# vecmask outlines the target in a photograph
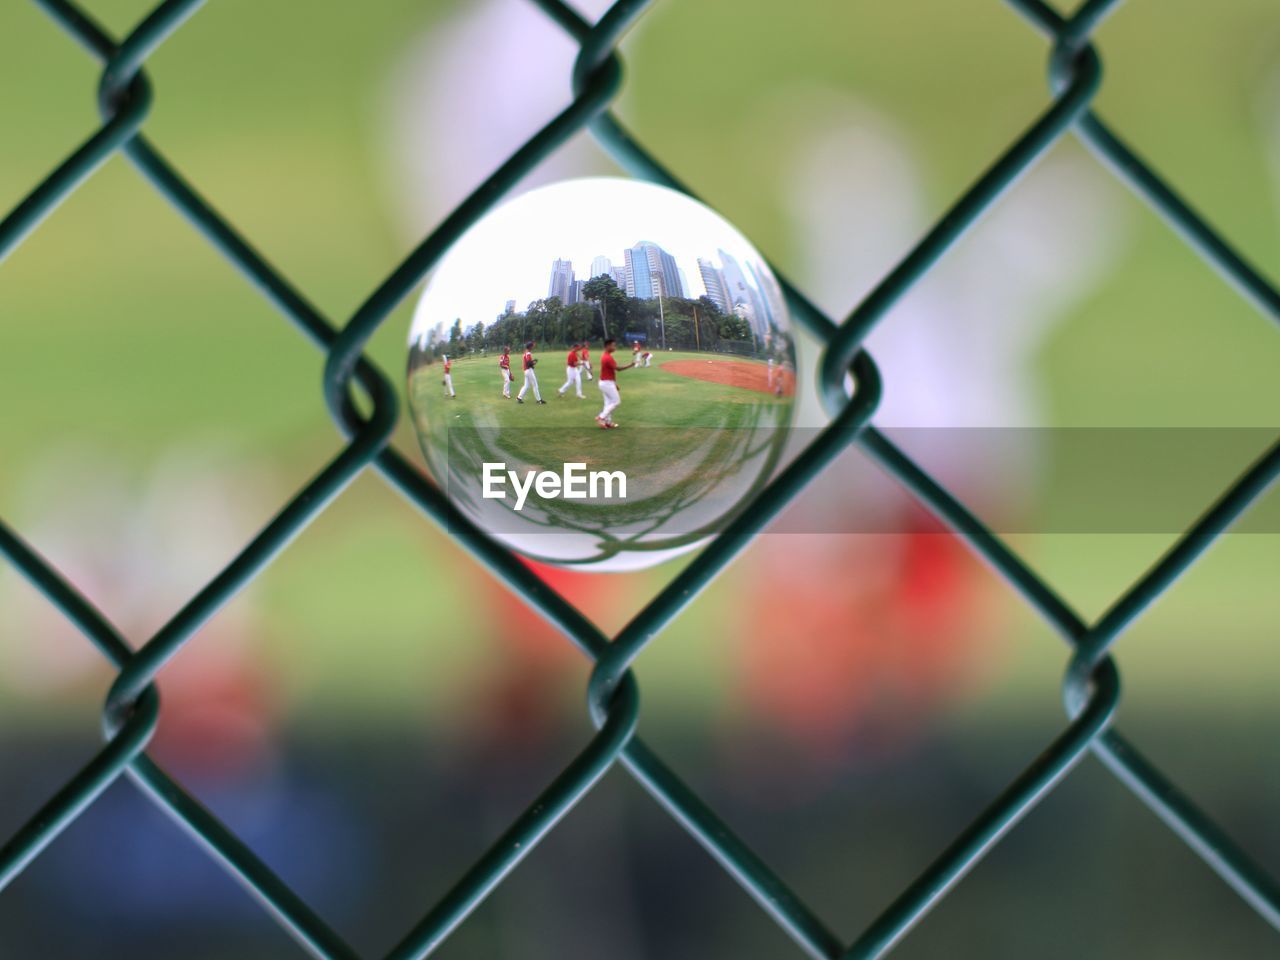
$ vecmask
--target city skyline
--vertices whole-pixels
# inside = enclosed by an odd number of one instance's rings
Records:
[[[489,324],[505,312],[507,302],[514,299],[517,311],[524,311],[531,302],[548,297],[555,261],[568,264],[575,282],[591,279],[580,275],[607,261],[613,278],[625,289],[625,252],[649,240],[672,258],[670,268],[684,295],[694,300],[706,293],[698,258],[724,265],[726,255],[742,266],[744,288],[767,274],[767,268],[747,240],[714,212],[691,199],[669,191],[655,192],[650,185],[624,180],[595,178],[533,190],[499,207],[465,233],[441,261],[415,314],[411,339],[433,326],[461,318],[464,325]],[[766,303],[772,293],[758,289],[756,303]],[[748,304],[752,299],[740,290]]]
[[[661,288],[664,297],[685,297],[696,299],[689,287],[687,277],[671,255],[660,246],[649,241],[639,241],[623,251],[624,267],[616,267],[608,256],[601,254],[593,256],[588,275],[578,276],[571,260],[557,257],[552,263],[546,297],[557,297],[566,305],[583,301],[582,288],[587,281],[608,275],[628,296],[643,299],[653,298]]]
[[[679,297],[696,300],[708,294],[701,268],[702,261],[720,259],[722,266],[726,255],[731,263],[737,263],[737,259],[720,248],[716,248],[714,256],[693,256],[692,261],[693,270],[689,270],[661,244],[645,239],[638,239],[635,243],[622,247],[618,255],[597,252],[587,256],[571,257],[554,254],[543,267],[543,278],[536,294],[529,296],[514,296],[509,292],[497,291],[493,301],[501,306],[490,317],[464,318],[464,326],[481,320],[487,325],[506,312],[506,304],[514,300],[516,312],[523,312],[533,301],[558,296],[565,305],[578,301],[571,292],[596,276],[608,275],[625,294],[642,299],[656,297],[653,287],[640,283],[628,283],[625,261],[641,247],[658,250],[658,257],[645,259],[667,260],[666,270],[649,263],[649,275],[658,274],[664,278],[664,291],[667,283],[680,288]],[[742,273],[743,278],[750,282],[756,279],[754,269]],[[582,263],[591,263],[586,275],[580,273],[577,266]],[[753,289],[745,282],[739,292]],[[605,273],[595,272],[604,267]],[[663,297],[674,296],[664,292]]]
[[[697,295],[690,287],[688,276],[669,253],[656,244],[646,241],[640,241],[624,250],[625,270],[619,284],[619,271],[608,256],[601,254],[592,257],[589,278],[578,277],[570,259],[557,258],[552,262],[546,298],[558,297],[565,306],[585,301],[582,291],[584,283],[599,276],[610,276],[629,297],[648,299],[658,296],[671,297],[669,286],[680,290],[675,296],[689,299],[708,298],[724,313],[736,312],[744,316],[758,334],[764,335],[777,320],[775,305],[781,302],[781,291],[768,273],[748,261],[745,272],[737,259],[722,249],[717,250],[720,260],[719,267],[708,257],[697,257],[698,275],[703,292]],[[513,300],[507,300],[506,312],[510,312]]]

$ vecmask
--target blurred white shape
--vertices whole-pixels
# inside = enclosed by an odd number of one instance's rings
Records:
[[[1035,355],[1047,331],[1099,285],[1128,235],[1123,197],[1109,175],[1080,151],[1056,149],[1002,198],[884,318],[867,341],[885,377],[885,394],[874,421],[881,426],[946,427],[1032,426],[1041,422],[1041,399],[1035,387]],[[914,245],[944,209],[927,201],[916,153],[891,121],[843,93],[795,89],[786,95],[809,108],[793,117],[792,125],[808,119],[808,129],[795,129],[789,139],[796,146],[786,179],[796,238],[796,279],[831,315],[842,319]]]
[[[140,481],[125,468],[123,459],[103,449],[82,445],[52,449],[27,469],[10,515],[21,534],[98,607],[135,647],[162,625],[239,551],[268,515],[261,491],[269,488],[266,479],[237,461],[222,445],[207,441],[171,448]],[[69,688],[102,671],[105,659],[63,615],[7,567],[0,574],[0,601],[6,629],[0,630],[0,671],[6,685],[37,695]],[[254,637],[252,603],[243,601],[229,605],[215,617],[216,645],[196,644],[193,649],[210,664],[240,657]]]
[[[128,490],[127,475],[120,463],[84,456],[82,450],[55,449],[27,469],[22,488],[6,518],[24,539],[57,568],[92,603],[110,595],[113,578],[105,541],[120,538],[112,547],[124,567],[131,549],[127,530],[122,538],[115,524]],[[37,695],[73,685],[102,668],[103,657],[73,625],[11,567],[0,562],[0,674],[6,687]],[[70,495],[66,502],[58,503],[59,497]]]
[[[530,137],[572,101],[571,74],[579,46],[530,0],[483,0],[465,5],[453,18],[415,39],[389,77],[386,123],[390,169],[386,178],[391,199],[410,237],[432,227]],[[577,135],[522,180],[518,191],[564,178],[616,172],[613,166],[585,134]],[[575,6],[592,21],[609,7],[607,0],[585,0]]]

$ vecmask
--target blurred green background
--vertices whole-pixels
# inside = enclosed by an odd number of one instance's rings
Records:
[[[139,643],[201,586],[340,445],[319,394],[322,358],[118,156],[87,181],[0,268],[0,515],[66,570]],[[759,246],[793,280],[839,314],[901,252],[1047,104],[1046,43],[1007,6],[988,0],[832,4],[826,0],[787,3],[662,0],[624,42],[628,83],[617,111],[641,141]],[[290,4],[279,0],[213,0],[147,61],[157,98],[145,132],[178,169],[333,321],[341,323],[471,186],[524,138],[502,121],[521,102],[519,56],[475,43],[487,24],[529,15],[525,2]],[[517,635],[539,631],[452,542],[371,474],[358,479],[173,665],[201,663],[196,647],[226,642],[230,688],[253,687],[251,714],[308,743],[365,729],[379,744],[411,729],[435,742],[467,739],[492,714],[491,677]],[[1037,173],[1002,199],[1035,244],[1063,229],[1072,252],[1096,246],[1106,255],[1065,298],[1048,266],[1040,285],[1062,304],[1033,345],[1008,363],[1026,387],[1016,423],[1052,427],[1274,427],[1280,419],[1280,336],[1264,318],[1069,140],[1045,162],[1074,175],[1099,217],[1066,224],[1026,203]],[[1124,5],[1097,33],[1105,72],[1097,110],[1244,253],[1275,276],[1280,227],[1280,20],[1268,0]],[[1279,544],[1275,533],[1226,536],[1116,647],[1126,687],[1119,723],[1192,793],[1208,789],[1227,828],[1241,835],[1280,795],[1275,744]],[[877,676],[915,692],[884,697],[894,733],[872,755],[971,757],[984,785],[960,806],[971,815],[1062,726],[1057,690],[1066,650],[993,576],[952,558],[964,581],[944,648],[912,646],[901,665],[846,652],[838,662],[865,697],[827,727],[813,768],[857,777],[869,753],[851,730],[879,729]],[[779,569],[798,568],[833,603],[877,570],[875,543],[848,544],[848,567],[810,537],[767,535],[640,658],[646,735],[705,764],[777,725],[779,779],[796,775],[785,756],[815,721],[794,705],[809,693],[754,689],[739,665],[753,596],[771,604]],[[9,209],[96,126],[96,65],[31,3],[0,8],[0,208]],[[89,750],[108,673],[9,570],[0,575],[0,711],[20,744],[63,730]],[[1015,546],[1087,617],[1096,617],[1174,538],[1168,535],[1025,534]],[[826,157],[850,212],[849,286],[817,264],[841,248],[815,251],[798,185],[810,159]],[[912,171],[891,230],[877,221],[879,186],[832,132],[877,129]],[[563,587],[608,629],[616,629],[681,566]],[[532,694],[570,743],[587,734],[579,703],[586,665],[536,648],[546,691]],[[1265,955],[1277,942],[1190,857],[1185,882],[1213,902],[1204,914],[1250,931],[1229,955]],[[888,394],[964,392],[967,366],[1002,335],[985,330],[932,382],[894,376],[892,343],[884,366]],[[567,103],[572,47],[553,31],[520,34],[526,53]],[[973,283],[993,287],[1034,270],[993,256],[976,233],[955,249]],[[412,302],[403,303],[372,340],[370,355],[399,383]],[[783,660],[808,622],[783,612],[751,656]],[[86,8],[119,35],[151,8],[143,0],[98,0]],[[1081,776],[1148,828],[1150,819],[1097,769]],[[485,133],[484,152],[441,122],[451,108]],[[976,913],[967,955],[1026,955],[983,940]],[[1110,956],[1156,955],[1152,945],[1114,941]],[[613,169],[577,144],[579,173]],[[944,304],[967,296],[954,279],[931,295]],[[1175,956],[1199,942],[1172,935],[1159,955]],[[1256,841],[1279,863],[1280,841],[1273,827]],[[418,461],[406,417],[396,443]],[[491,78],[492,100],[470,93],[475,77]],[[941,666],[947,675],[918,687],[913,679]]]

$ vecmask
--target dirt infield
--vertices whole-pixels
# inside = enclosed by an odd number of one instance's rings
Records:
[[[794,371],[788,369],[774,368],[772,383],[769,368],[764,364],[725,359],[703,360],[686,359],[669,361],[659,364],[659,368],[677,375],[780,396],[793,396],[795,391]]]

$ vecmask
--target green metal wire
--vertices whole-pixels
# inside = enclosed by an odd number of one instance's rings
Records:
[[[871,424],[880,396],[880,375],[861,343],[892,308],[1053,144],[1069,133],[1078,137],[1263,314],[1280,322],[1280,290],[1234,249],[1091,110],[1103,73],[1089,36],[1119,0],[1088,0],[1069,18],[1039,0],[1008,0],[1012,7],[1050,40],[1050,103],[839,325],[782,278],[792,315],[823,344],[820,391],[832,422],[683,572],[612,639],[463,515],[388,442],[398,417],[398,396],[385,375],[362,355],[369,338],[460,235],[536,164],[584,127],[632,175],[690,193],[608,111],[623,82],[616,45],[651,0],[619,0],[593,25],[560,0],[534,0],[581,48],[573,72],[574,100],[517,151],[408,255],[342,325],[331,322],[190,185],[141,132],[151,105],[151,87],[142,69],[147,57],[196,11],[202,0],[164,0],[119,43],[70,0],[35,0],[59,26],[102,64],[97,100],[104,121],[0,222],[0,262],[111,155],[119,151],[280,313],[326,353],[322,397],[348,442],[203,589],[136,649],[33,547],[0,522],[0,551],[119,671],[103,706],[104,747],[0,847],[0,891],[119,778],[127,776],[254,896],[303,949],[319,958],[353,960],[359,955],[249,848],[146,754],[161,708],[153,682],[158,671],[358,475],[370,466],[428,517],[447,528],[493,574],[594,661],[587,689],[588,711],[596,730],[573,760],[385,957],[406,960],[430,955],[614,764],[621,764],[809,956],[868,958],[884,955],[1090,751],[1263,918],[1280,931],[1280,886],[1111,726],[1121,694],[1111,648],[1118,639],[1280,476],[1280,441],[1261,454],[1180,539],[1090,626],[1039,575],[966,507]],[[835,457],[852,444],[874,460],[983,558],[1071,647],[1062,688],[1069,720],[1060,734],[850,945],[843,941],[637,735],[640,695],[631,667],[647,647]],[[367,417],[356,406],[356,388],[366,397]]]

